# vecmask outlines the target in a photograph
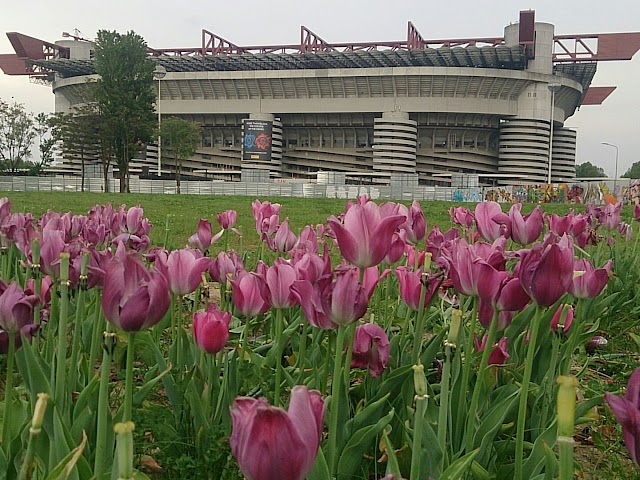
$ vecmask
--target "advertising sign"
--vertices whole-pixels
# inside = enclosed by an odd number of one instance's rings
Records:
[[[243,122],[243,140],[242,161],[253,160],[270,161],[272,149],[272,121],[244,119]]]

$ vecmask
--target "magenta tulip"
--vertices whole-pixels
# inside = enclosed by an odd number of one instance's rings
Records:
[[[383,261],[383,263],[388,265],[392,265],[399,261],[402,256],[404,255],[406,243],[402,237],[405,232],[395,232],[394,234],[387,254]]]
[[[104,313],[108,321],[121,330],[128,332],[136,332],[150,327],[158,323],[167,311],[170,303],[170,297],[166,278],[161,273],[153,271],[149,272],[142,263],[136,253],[131,252],[122,255],[116,254],[107,264],[105,272],[103,292],[101,302]]]
[[[554,212],[551,216],[548,216],[547,218],[549,225],[549,230],[555,234],[561,236],[570,232],[574,216],[573,212],[571,211],[565,216],[560,216]]]
[[[206,353],[215,354],[221,351],[226,344],[229,338],[229,326],[231,318],[231,313],[220,311],[215,304],[208,304],[205,312],[198,312],[193,315],[193,325],[194,339],[197,346]]]
[[[347,267],[345,266],[336,268],[331,275],[323,277],[319,282],[321,289],[321,302],[323,310],[331,321],[342,326],[348,325],[358,320],[364,316],[368,307],[368,296],[366,290],[359,282],[359,270],[354,267]]]
[[[211,224],[208,220],[204,219],[200,219],[198,226],[197,232],[188,239],[188,242],[194,245],[203,253],[207,251],[211,244],[220,238],[221,232],[214,237],[212,234],[212,228]]]
[[[480,298],[478,305],[478,319],[480,323],[484,328],[489,329],[494,316],[494,309],[488,304],[481,299]],[[499,311],[498,314],[497,327],[497,331],[502,331],[510,325],[513,319],[514,313],[513,311]]]
[[[277,263],[267,268],[264,278],[269,291],[269,299],[270,303],[273,308],[289,308],[296,304],[296,298],[291,289],[291,287],[297,279],[297,275],[294,267],[287,263]]]
[[[565,335],[570,329],[574,318],[574,311],[573,306],[569,305],[559,305],[551,320],[550,325],[550,329],[557,332],[560,328],[562,331]]]
[[[295,269],[298,280],[307,280],[312,284],[316,284],[320,277],[330,272],[331,266],[328,254],[323,258],[314,253],[309,253],[299,254],[303,250],[296,250],[297,255],[292,258],[292,263]]]
[[[262,236],[264,230],[263,226],[263,222],[271,217],[278,215],[281,208],[281,204],[272,204],[268,201],[262,202],[256,199],[252,204],[252,213],[256,223],[256,230],[259,236]]]
[[[634,220],[639,221],[640,221],[640,204],[636,204],[634,207],[633,214]]]
[[[414,270],[401,266],[396,268],[396,274],[398,278],[400,287],[400,296],[403,302],[411,309],[415,311],[419,309],[421,293],[424,281],[425,293],[424,306],[428,306],[437,291],[440,283],[437,277],[433,275],[424,275],[422,269]]]
[[[300,234],[296,248],[297,250],[301,250],[305,253],[312,253],[317,254],[319,250],[318,249],[318,235],[314,227],[310,225],[306,225],[302,230]]]
[[[237,212],[234,210],[227,210],[217,214],[217,221],[220,226],[223,230],[227,230],[232,229],[236,231],[234,227],[237,220]]]
[[[563,295],[567,292],[571,285],[573,278],[573,244],[570,237],[564,235],[557,243],[535,244],[531,250],[525,253],[519,266],[519,277],[523,288],[538,305],[548,307],[552,305]]]
[[[487,202],[481,202],[476,205],[475,212],[475,219],[478,232],[485,240],[492,242],[502,236],[504,231],[499,223],[494,221],[494,217],[500,214],[503,214],[501,207],[497,202],[489,201]]]
[[[609,405],[620,425],[621,423],[624,442],[633,461],[640,467],[640,367],[634,371],[629,380],[626,391],[625,396],[617,396],[610,393],[605,393],[605,400]]]
[[[15,340],[15,351],[18,351],[22,346],[22,341],[23,337],[30,342],[37,332],[39,330],[40,326],[36,324],[30,323],[21,328],[19,332],[13,333]],[[0,354],[5,355],[9,352],[9,336],[10,334],[0,328]]]
[[[269,244],[270,248],[274,251],[282,253],[288,253],[296,247],[298,240],[295,234],[291,230],[288,223],[288,219],[285,219],[278,227],[273,240]]]
[[[291,391],[291,399],[288,411],[270,406],[265,398],[256,399],[247,397],[238,397],[231,406],[232,426],[232,434],[230,440],[231,450],[244,476],[249,480],[301,480],[305,478],[313,466],[322,437],[324,410],[324,402],[319,392],[314,390],[309,391],[306,386],[294,386]]]
[[[351,368],[367,368],[370,375],[374,378],[378,377],[385,371],[390,355],[390,346],[388,338],[384,330],[376,324],[372,323],[356,326],[353,342]]]
[[[593,298],[599,295],[606,286],[610,277],[613,265],[613,262],[610,260],[601,268],[596,269],[588,259],[576,259],[573,263],[574,274],[573,279],[568,288],[569,293],[576,298]]]
[[[339,325],[333,322],[325,312],[323,308],[321,299],[322,291],[318,285],[314,285],[308,280],[304,279],[296,281],[292,286],[291,289],[302,309],[304,316],[309,324],[317,328],[328,330],[335,330]]]
[[[474,296],[478,296],[478,285],[481,279],[481,270],[480,265],[486,262],[476,255],[474,246],[470,245],[463,239],[457,239],[451,243],[451,250],[447,255],[447,260],[449,264],[449,276],[455,289],[463,295]]]
[[[40,244],[40,258],[41,270],[45,273],[55,278],[59,278],[59,269],[60,255],[65,249],[65,244],[63,236],[63,232],[57,230],[45,229],[42,233],[42,240]]]
[[[493,349],[490,354],[488,360],[488,365],[504,365],[510,356],[507,350],[508,348],[508,338],[503,336],[498,342],[493,344]],[[488,333],[483,336],[482,342],[478,341],[477,336],[475,339],[476,349],[479,353],[485,350],[488,337]]]
[[[209,267],[209,273],[213,281],[220,283],[227,283],[229,279],[234,277],[238,272],[244,269],[243,262],[236,252],[230,251],[229,253],[225,252],[219,252],[215,259],[212,260]]]
[[[410,244],[415,245],[425,237],[427,225],[423,211],[418,201],[414,200],[409,208],[401,204],[399,204],[398,214],[406,216],[406,221],[398,227],[402,233],[403,231],[403,238]]]
[[[626,239],[626,241],[631,241],[633,237],[633,229],[632,225],[626,222],[621,221],[618,226],[618,228],[620,235]]]
[[[185,295],[194,292],[200,284],[202,280],[202,273],[209,268],[211,261],[208,257],[203,257],[199,250],[185,248],[180,250],[175,250],[170,253],[167,262],[167,277],[171,292],[177,295]]]
[[[399,226],[407,220],[404,215],[398,215],[382,216],[379,207],[374,203],[369,201],[363,204],[357,204],[348,209],[344,217],[344,224],[335,217],[331,217],[328,222],[336,237],[339,248],[344,258],[360,268],[366,268],[377,265],[388,255],[394,233]]]
[[[239,271],[234,279],[230,279],[233,289],[232,299],[236,308],[244,317],[249,318],[265,313],[269,308],[268,297],[269,299],[269,290],[263,278],[254,273]]]
[[[0,328],[9,334],[14,334],[18,332],[27,325],[33,323],[33,309],[40,299],[34,295],[26,295],[20,286],[15,281],[7,286],[2,284],[1,289],[3,290],[0,296]]]
[[[521,213],[522,204],[518,203],[513,205],[509,211],[509,217],[511,224],[511,237],[513,241],[521,245],[525,246],[537,240],[541,233],[544,225],[543,214],[539,205],[530,214],[523,216]]]
[[[454,223],[463,227],[469,228],[473,225],[475,220],[475,216],[473,212],[466,208],[462,207],[451,207],[449,210],[449,215]]]
[[[478,264],[479,274],[482,279],[478,284],[478,293],[481,299],[495,310],[500,311],[520,311],[525,307],[530,300],[529,296],[522,286],[519,278],[504,271],[499,271],[487,263]]]
[[[603,217],[602,222],[607,230],[613,230],[617,229],[620,222],[621,216],[622,204],[623,203],[619,202],[615,204],[607,204],[604,208],[603,213]]]

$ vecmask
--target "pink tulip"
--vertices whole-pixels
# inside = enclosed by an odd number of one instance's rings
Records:
[[[451,218],[452,222],[465,228],[469,228],[473,225],[475,220],[475,216],[473,212],[466,208],[462,207],[451,207],[449,210],[449,215]]]
[[[475,219],[478,232],[486,241],[493,242],[505,233],[500,224],[494,221],[494,217],[503,213],[500,206],[497,202],[490,201],[486,202],[481,202],[476,205],[475,214]]]
[[[617,396],[610,393],[605,393],[605,400],[609,405],[617,420],[621,424],[624,442],[631,458],[636,465],[640,465],[640,367],[634,371],[629,380],[624,396]]]
[[[11,201],[6,197],[0,198],[0,225],[4,225],[7,222],[11,215]]]
[[[208,220],[204,219],[200,219],[198,226],[197,232],[188,239],[188,242],[194,245],[203,253],[207,251],[211,244],[218,240],[223,232],[220,232],[214,236],[212,234],[212,228],[211,224]]]
[[[359,278],[359,270],[354,267],[337,267],[332,273],[332,275],[323,277],[319,282],[321,290],[321,301],[322,307],[327,316],[332,322],[342,326],[348,325],[363,317],[368,307],[368,299],[367,292],[363,286],[358,282]]]
[[[569,305],[559,305],[551,320],[550,325],[550,329],[557,332],[561,327],[562,333],[566,334],[571,327],[574,317],[574,311],[573,306]]]
[[[615,204],[607,204],[604,208],[603,213],[603,217],[602,222],[607,230],[612,230],[617,229],[620,222],[622,206],[622,202],[619,202]]]
[[[296,298],[291,289],[291,287],[297,279],[297,275],[294,267],[287,263],[276,263],[268,268],[264,277],[270,294],[269,300],[272,308],[289,308],[296,304]]]
[[[500,311],[520,311],[529,303],[530,299],[527,293],[523,288],[518,277],[510,274],[504,271],[499,271],[487,263],[478,264],[479,274],[482,279],[478,284],[478,292],[481,299],[495,310]]]
[[[324,402],[319,392],[314,390],[309,391],[306,386],[294,386],[291,391],[291,399],[288,411],[270,406],[265,398],[256,399],[248,397],[238,397],[231,406],[232,430],[230,441],[231,450],[244,476],[249,480],[301,480],[305,478],[313,466],[322,437],[324,410]]]
[[[295,269],[298,280],[307,280],[312,284],[316,284],[320,277],[330,272],[331,267],[328,253],[323,260],[323,258],[314,253],[306,253],[292,257],[292,263]],[[301,250],[296,250],[296,253],[301,252]]]
[[[231,229],[235,230],[234,227],[237,220],[237,212],[234,210],[228,210],[217,214],[217,219],[218,223],[223,230],[227,230]]]
[[[639,221],[640,221],[640,204],[636,204],[634,207],[633,214],[634,220]]]
[[[508,348],[508,338],[503,336],[498,342],[493,345],[493,349],[489,356],[488,365],[504,365],[510,357],[507,350]],[[475,339],[476,351],[481,352],[485,350],[488,337],[488,333],[483,336],[482,342],[478,341],[477,336]]]
[[[511,238],[518,244],[525,246],[537,240],[541,233],[544,225],[543,214],[539,205],[529,214],[524,217],[521,213],[522,204],[513,204],[509,211],[509,217],[511,224]]]
[[[243,271],[239,271],[234,279],[229,279],[233,287],[233,292],[232,296],[234,304],[239,313],[245,317],[250,318],[265,313],[269,308],[268,300],[269,296],[268,288],[264,280],[261,276],[254,273],[250,273]]]
[[[484,328],[489,329],[494,316],[494,309],[488,304],[481,299],[480,298],[478,305],[478,319],[480,323]],[[507,328],[511,323],[513,319],[514,313],[513,311],[499,311],[497,323],[497,331],[501,331]]]
[[[228,253],[224,252],[219,252],[216,258],[211,261],[208,271],[213,281],[220,283],[227,283],[229,279],[234,277],[238,272],[244,269],[243,262],[234,250]]]
[[[288,223],[288,219],[284,219],[286,220],[280,224],[276,232],[272,242],[269,242],[270,248],[274,251],[282,253],[288,253],[296,247],[298,240],[295,234],[291,230]]]
[[[26,295],[20,286],[15,281],[7,286],[3,283],[0,286],[1,293],[0,294],[0,328],[9,334],[13,334],[17,333],[24,327],[29,324],[33,323],[33,309],[40,299],[34,295]]]
[[[415,311],[419,309],[421,293],[424,281],[425,291],[424,307],[428,306],[438,289],[440,283],[436,276],[431,275],[425,276],[422,269],[414,270],[404,266],[396,267],[396,274],[398,278],[400,286],[400,296],[403,302],[411,309]]]
[[[272,204],[268,201],[262,202],[255,200],[252,204],[252,213],[256,223],[256,230],[258,235],[262,236],[263,232],[263,224],[264,220],[268,219],[273,216],[277,216],[281,208],[281,204]]]
[[[104,285],[101,303],[105,316],[110,323],[122,330],[129,332],[135,332],[153,326],[161,320],[169,308],[170,298],[167,281],[161,273],[148,271],[134,252],[116,254],[108,263],[105,272]],[[122,245],[118,248],[124,252]]]
[[[221,351],[226,344],[229,338],[229,326],[231,318],[231,313],[220,311],[215,304],[208,304],[206,311],[193,314],[193,323],[194,339],[197,346],[206,353],[215,354]]]
[[[403,236],[407,243],[415,245],[425,237],[427,225],[423,211],[418,201],[414,200],[409,208],[399,203],[399,209],[397,214],[403,215],[406,217],[406,221],[398,227],[404,234]]]
[[[185,295],[194,292],[200,284],[202,279],[202,273],[209,268],[211,261],[208,257],[203,257],[199,250],[190,249],[175,250],[170,253],[167,262],[167,278],[171,292],[177,295]]]
[[[588,259],[577,259],[573,261],[574,276],[572,282],[568,288],[569,293],[576,298],[593,298],[599,295],[606,286],[610,277],[613,265],[613,262],[610,260],[601,268],[596,269]]]
[[[367,368],[370,375],[375,378],[379,377],[386,368],[390,354],[390,346],[388,338],[384,330],[379,326],[372,323],[356,326],[353,342],[351,368]]]
[[[15,351],[18,351],[22,346],[22,337],[26,338],[26,340],[30,342],[37,332],[39,330],[40,326],[36,324],[30,323],[21,328],[20,331],[13,334],[15,338]],[[0,328],[0,355],[6,355],[9,350],[9,336],[10,334]]]
[[[40,244],[40,257],[41,271],[56,278],[59,278],[59,269],[60,255],[65,249],[65,243],[63,237],[63,232],[56,230],[45,229],[42,234],[42,240]]]
[[[480,265],[485,263],[481,258],[477,256],[474,247],[470,245],[463,239],[459,239],[452,242],[450,255],[447,259],[449,263],[449,276],[455,289],[463,295],[474,296],[478,296],[478,285],[481,279],[481,270]]]
[[[301,250],[305,253],[312,253],[317,254],[319,250],[318,249],[318,236],[313,226],[308,225],[303,228],[300,234],[296,248],[297,250]]]
[[[570,288],[573,278],[573,244],[570,238],[565,235],[557,243],[535,244],[531,250],[524,255],[519,266],[519,277],[523,288],[538,305],[548,307],[552,305]]]
[[[395,232],[392,239],[389,250],[386,256],[382,262],[388,265],[392,265],[399,261],[402,256],[404,255],[406,242],[402,238],[401,233]]]
[[[321,294],[321,289],[318,285],[314,285],[308,280],[304,279],[296,281],[292,286],[291,289],[302,309],[304,316],[309,324],[317,328],[328,330],[332,330],[337,328],[338,324],[334,323],[325,312],[322,305]]]
[[[344,258],[360,268],[366,268],[377,265],[386,257],[390,248],[394,232],[407,219],[402,215],[394,215],[383,217],[378,206],[371,201],[364,204],[356,204],[347,210],[342,224],[336,217],[331,217],[328,222],[336,237],[339,248]]]
[[[621,221],[618,227],[620,235],[626,239],[626,241],[631,241],[633,237],[633,229],[632,225],[626,222]]]
[[[554,212],[550,217],[548,215],[547,219],[549,224],[549,230],[559,236],[561,236],[570,232],[571,226],[573,221],[574,215],[571,210],[566,216],[560,216]]]
[[[391,269],[385,269],[381,275],[377,267],[370,267],[365,269],[363,275],[362,284],[367,296],[368,302],[372,297],[375,289],[379,282],[391,273]]]

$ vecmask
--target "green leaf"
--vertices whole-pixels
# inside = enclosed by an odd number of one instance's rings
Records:
[[[77,462],[81,457],[87,442],[87,436],[83,431],[83,437],[82,442],[67,455],[60,462],[49,474],[46,478],[46,480],[67,480],[71,475]]]
[[[307,476],[305,480],[331,480],[331,476],[329,470],[324,454],[321,448],[317,450],[318,452],[312,469]]]
[[[387,400],[390,394],[388,393],[376,401],[370,403],[366,406],[351,419],[346,422],[346,428],[347,435],[351,435],[352,433],[372,424],[379,419],[385,406]]]
[[[471,465],[473,461],[479,450],[474,450],[452,463],[441,475],[438,480],[460,480],[464,475]]]
[[[95,402],[94,396],[96,398],[99,391],[99,381],[100,379],[98,375],[94,375],[94,376],[89,383],[80,393],[76,402],[73,409],[73,416],[74,422],[82,413],[82,412]]]
[[[171,366],[168,366],[156,376],[152,378],[143,385],[133,396],[133,405],[140,406],[147,397],[155,385],[166,375],[171,371]]]
[[[388,436],[388,432],[392,428],[389,426],[384,429],[383,434],[383,439],[388,460],[387,463],[386,475],[393,474],[394,478],[401,479],[401,473],[399,464],[398,459],[393,446]]]
[[[375,439],[394,416],[395,412],[393,408],[386,416],[379,419],[375,425],[362,428],[350,437],[341,453],[338,463],[338,478],[352,479],[362,462],[363,455],[371,448]]]

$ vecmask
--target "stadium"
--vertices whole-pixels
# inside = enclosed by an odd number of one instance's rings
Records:
[[[163,118],[176,115],[202,124],[202,141],[195,156],[182,164],[183,174],[193,178],[233,181],[326,181],[330,177],[346,183],[438,185],[469,181],[487,185],[538,184],[568,182],[575,176],[576,131],[563,126],[581,105],[600,105],[616,88],[591,86],[599,62],[630,60],[640,47],[640,33],[557,35],[552,24],[535,22],[535,11],[520,11],[519,21],[506,26],[502,35],[497,37],[427,40],[410,21],[406,40],[333,44],[301,26],[300,43],[285,45],[239,46],[204,29],[200,48],[149,49],[150,58],[167,71],[157,79],[159,98],[157,106]],[[87,81],[95,77],[92,42],[70,35],[55,44],[14,32],[7,34],[16,53],[0,55],[0,67],[6,74],[25,75],[50,85],[55,95],[55,111],[65,112],[84,101]],[[165,176],[173,172],[172,158],[158,157],[157,145],[150,144],[131,165],[131,172],[142,177]],[[58,171],[79,175],[79,162],[67,158]]]

